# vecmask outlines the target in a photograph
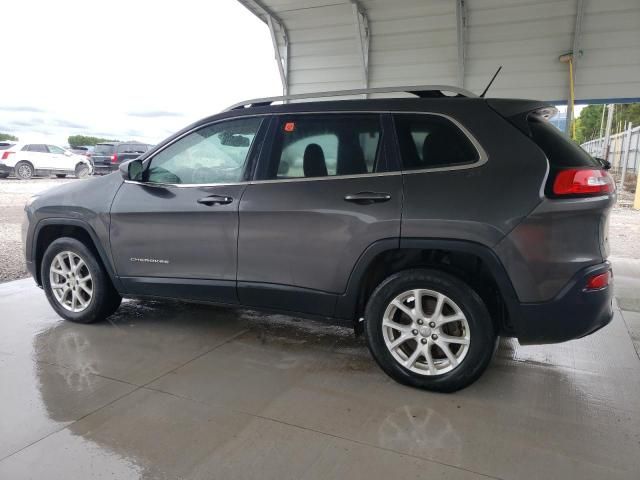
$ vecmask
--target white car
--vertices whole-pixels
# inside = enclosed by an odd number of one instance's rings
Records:
[[[74,175],[79,178],[83,178],[91,174],[93,170],[92,164],[85,156],[75,154],[63,148],[54,145],[16,143],[3,150],[0,150],[0,178],[6,178],[13,172],[18,179],[29,179],[37,175],[49,175],[54,174],[60,178],[70,175]]]

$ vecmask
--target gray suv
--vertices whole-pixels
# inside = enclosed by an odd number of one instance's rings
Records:
[[[276,103],[283,98],[248,101],[187,127],[133,161],[121,165],[119,173],[58,187],[33,199],[27,204],[24,234],[27,266],[58,315],[81,324],[100,321],[115,312],[123,297],[163,297],[245,307],[350,322],[365,335],[371,353],[383,370],[397,381],[420,388],[448,392],[463,388],[478,378],[490,362],[499,336],[515,337],[523,344],[553,343],[583,337],[606,325],[612,319],[612,275],[608,255],[608,214],[615,201],[614,183],[602,164],[568,140],[546,120],[555,109],[539,101],[487,99],[450,87],[457,95],[445,95],[439,88],[407,88],[416,98],[307,101]]]

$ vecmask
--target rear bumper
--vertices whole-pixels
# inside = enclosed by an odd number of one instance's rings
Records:
[[[611,265],[608,261],[604,263],[581,270],[560,292],[553,300],[541,303],[526,303],[520,304],[517,337],[521,344],[545,344],[562,342],[583,337],[595,332],[609,323],[613,316],[612,300],[613,294],[613,284],[598,290],[588,291],[584,289],[588,277],[611,270]]]
[[[0,174],[12,174],[14,171],[14,167],[10,167],[5,164],[1,163],[0,164]]]

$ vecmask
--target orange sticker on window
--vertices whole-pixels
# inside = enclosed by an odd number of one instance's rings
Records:
[[[293,132],[295,129],[295,123],[293,122],[286,122],[284,125],[284,131],[287,132]]]

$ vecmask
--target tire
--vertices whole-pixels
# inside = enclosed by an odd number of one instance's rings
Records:
[[[19,161],[15,166],[15,176],[22,180],[28,180],[33,178],[35,172],[33,166],[30,162],[26,161]]]
[[[441,392],[454,392],[469,385],[479,378],[489,364],[496,349],[498,339],[495,327],[483,302],[476,292],[458,278],[437,270],[413,269],[397,273],[384,280],[375,290],[368,301],[365,311],[364,331],[369,349],[375,360],[388,375],[400,383],[427,390]],[[415,308],[415,290],[422,298],[422,316]],[[435,314],[435,308],[440,301],[442,315]],[[447,347],[450,357],[440,345]],[[431,363],[427,359],[426,351],[431,359]]]
[[[63,318],[73,322],[86,324],[101,321],[115,312],[121,303],[122,298],[115,289],[107,273],[97,257],[86,245],[74,238],[62,237],[51,243],[44,254],[41,267],[41,276],[43,288],[50,304],[57,313]],[[79,258],[83,265],[79,267],[75,276],[68,272],[70,268],[69,255],[76,266],[80,266]],[[52,280],[66,287],[54,289],[52,285]],[[81,286],[81,282],[92,291],[90,295]],[[67,279],[55,271],[67,273],[71,277]],[[90,279],[83,282],[79,281],[88,275]],[[74,295],[78,300],[73,300]]]
[[[58,178],[66,178],[66,174],[56,174],[55,176]]]
[[[80,179],[88,177],[91,170],[89,166],[83,163],[78,163],[75,168],[75,176]]]

